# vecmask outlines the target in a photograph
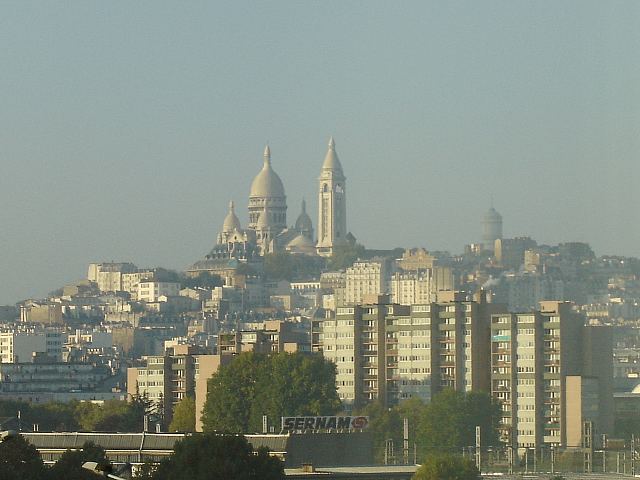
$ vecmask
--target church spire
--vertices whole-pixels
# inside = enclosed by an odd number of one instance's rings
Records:
[[[331,136],[328,144],[328,148],[322,168],[325,171],[332,171],[337,173],[342,174],[342,167],[338,158],[335,148],[335,142],[332,136]]]
[[[265,165],[270,165],[271,161],[271,154],[269,145],[267,144],[265,147],[263,155],[263,157]]]

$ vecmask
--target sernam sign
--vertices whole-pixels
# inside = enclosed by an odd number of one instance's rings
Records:
[[[345,429],[363,429],[367,427],[370,419],[366,416],[304,416],[302,417],[282,417],[282,428],[284,431],[307,430],[328,430],[332,429],[336,430]]]

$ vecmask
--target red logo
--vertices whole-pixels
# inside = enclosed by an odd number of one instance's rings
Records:
[[[357,429],[362,429],[366,427],[368,423],[368,418],[363,416],[357,416],[359,417],[355,417],[352,421],[352,428]]]

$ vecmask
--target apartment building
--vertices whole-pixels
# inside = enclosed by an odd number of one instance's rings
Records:
[[[338,307],[334,316],[329,310],[325,316],[312,320],[312,350],[323,352],[324,357],[335,363],[337,368],[336,382],[339,395],[344,404],[358,406],[377,399],[383,401],[385,405],[393,405],[405,399],[416,397],[428,402],[432,395],[447,387],[462,391],[480,390],[489,391],[490,380],[489,355],[490,315],[504,308],[499,305],[456,299],[451,301],[407,306],[388,303],[388,297],[381,296],[376,304]]]
[[[46,354],[52,358],[59,361],[62,356],[62,347],[66,337],[62,332],[48,329],[43,330],[4,332],[0,333],[0,363],[23,363],[32,362],[33,358],[36,353]]]
[[[224,333],[220,333],[218,337],[218,354],[236,354],[251,351],[258,353],[283,352],[310,352],[310,344],[308,327],[304,329],[296,322],[277,320],[267,320],[259,324],[259,328],[250,329]]]
[[[388,293],[389,289],[389,282],[391,271],[389,259],[378,259],[380,260],[362,261],[356,262],[350,267],[345,270],[345,276],[344,305],[353,305],[362,304],[366,297],[370,298]]]
[[[33,301],[28,301],[21,305],[20,306],[20,321],[23,323],[49,325],[60,325],[64,323],[62,304],[57,303],[47,302],[42,303]]]
[[[203,353],[200,348],[189,345],[176,345],[168,348],[164,355],[143,356],[144,366],[128,368],[127,373],[127,390],[130,395],[145,395],[161,409],[167,426],[172,419],[173,408],[186,396],[194,396],[195,388],[195,374],[196,356]]]
[[[18,394],[29,395],[27,394],[62,392],[87,392],[94,391],[103,382],[111,377],[111,372],[108,367],[100,365],[68,363],[16,363],[10,364],[2,363],[0,367],[0,397],[7,395],[14,397]]]
[[[136,266],[130,263],[117,263],[109,262],[107,263],[92,263],[89,265],[87,278],[90,281],[96,282],[101,292],[110,292],[123,291],[123,275],[139,271]]]
[[[163,282],[151,280],[142,280],[137,285],[137,300],[150,303],[158,301],[161,296],[171,297],[174,296],[178,296],[180,292],[180,284],[175,282]]]
[[[606,433],[611,430],[612,392],[612,380],[606,378],[612,371],[611,337],[608,329],[593,330],[584,326],[582,317],[574,312],[570,302],[540,302],[540,310],[523,313],[508,313],[494,314],[491,319],[491,394],[501,403],[502,415],[500,431],[502,440],[517,448],[538,448],[544,446],[579,446],[581,437],[574,432],[581,431],[584,417],[569,411],[577,408],[579,412],[599,412],[599,418],[591,418],[598,433]],[[594,404],[586,406],[584,402],[593,401],[594,381],[599,392]],[[572,439],[568,443],[568,431]]]
[[[437,300],[438,292],[449,291],[453,291],[454,287],[454,277],[451,268],[447,267],[436,267],[428,269],[405,272],[396,272],[391,276],[390,287],[391,298],[393,302],[403,305],[426,304]]]

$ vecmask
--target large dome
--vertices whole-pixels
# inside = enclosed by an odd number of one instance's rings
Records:
[[[267,145],[264,152],[264,164],[262,169],[254,179],[251,185],[250,193],[250,197],[285,197],[284,187],[280,178],[271,166],[270,150]]]

